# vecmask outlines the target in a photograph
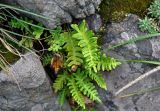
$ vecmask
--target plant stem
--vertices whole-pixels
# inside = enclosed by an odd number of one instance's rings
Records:
[[[140,76],[134,80],[130,82],[126,85],[120,89],[115,93],[115,97],[116,96],[122,92],[126,89],[130,87],[139,81],[152,74],[160,70],[160,66],[157,66],[157,67],[151,70]]]

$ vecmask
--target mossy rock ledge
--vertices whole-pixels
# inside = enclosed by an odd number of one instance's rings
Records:
[[[105,20],[109,21],[108,20],[118,21],[122,20],[125,16],[126,15],[129,13],[131,13],[136,14],[140,16],[144,16],[146,14],[146,10],[147,8],[153,0],[103,0],[100,5],[100,11],[101,17],[102,15],[105,19]]]

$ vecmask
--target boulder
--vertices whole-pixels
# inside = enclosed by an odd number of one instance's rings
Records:
[[[49,78],[48,78],[40,61],[40,60],[36,54],[32,53],[27,53],[14,64],[10,66],[9,71],[9,72],[0,71],[0,111],[61,111],[63,110],[68,111],[72,111],[67,103],[62,107],[58,104],[57,97],[57,96],[52,90],[52,89]]]
[[[38,21],[42,23],[47,27],[50,28],[54,28],[58,25],[64,24],[65,23],[69,23],[71,22],[73,18],[79,19],[80,18],[85,18],[85,17],[95,13],[95,11],[98,7],[101,2],[101,0],[4,0],[4,2],[10,4],[14,4],[18,6],[20,6],[24,9],[29,11],[32,12],[42,15],[48,18],[48,21],[47,19],[43,19],[39,17],[33,16],[32,17],[36,19]]]
[[[103,109],[105,106],[105,110],[114,111],[159,111],[159,107],[160,99],[159,91],[153,91],[147,92],[134,96],[123,98],[119,98],[119,96],[121,96],[138,91],[145,90],[149,88],[159,87],[160,85],[160,71],[156,72],[149,76],[141,80],[132,86],[125,90],[117,96],[115,98],[115,94],[117,91],[128,83],[137,78],[141,75],[151,70],[157,66],[153,65],[150,65],[142,63],[123,62],[119,67],[114,70],[110,72],[103,72],[106,83],[108,87],[108,91],[106,91],[99,89],[99,93],[103,102]],[[107,50],[106,48],[112,45],[114,45],[126,40],[142,35],[146,35],[147,33],[140,32],[138,26],[138,21],[139,17],[135,15],[131,14],[129,14],[122,22],[118,23],[112,23],[107,25],[107,30],[104,36],[103,37],[104,44],[103,45],[103,50],[106,54],[119,59],[122,60],[156,60],[154,61],[160,60],[160,37],[155,37],[151,39],[144,40],[123,46],[120,47],[113,50]],[[96,110],[100,111],[100,108]]]

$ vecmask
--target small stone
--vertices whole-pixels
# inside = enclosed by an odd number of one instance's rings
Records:
[[[101,15],[95,14],[93,15],[92,15],[86,18],[86,20],[88,24],[89,28],[95,32],[101,31],[100,30],[100,29],[102,26],[102,20],[100,16]]]
[[[31,108],[31,111],[44,111],[41,105],[39,104],[36,105]]]

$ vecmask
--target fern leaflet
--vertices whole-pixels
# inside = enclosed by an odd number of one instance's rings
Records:
[[[99,84],[97,85],[104,89],[107,90],[107,88],[106,83],[101,74],[96,73],[92,71],[91,73],[89,72],[87,73],[90,78],[95,81],[97,82],[95,83]],[[87,71],[86,70],[86,72],[87,72]]]
[[[115,59],[110,57],[106,57],[106,56],[107,55],[103,54],[100,59],[100,60],[97,65],[97,70],[100,71],[100,70],[105,71],[103,70],[111,71],[111,70],[116,68],[116,67],[122,63],[119,62]]]

